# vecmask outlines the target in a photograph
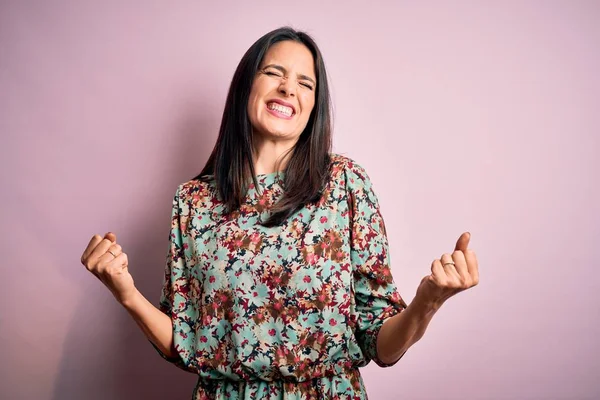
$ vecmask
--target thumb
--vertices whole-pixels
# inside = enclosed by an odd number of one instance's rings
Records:
[[[468,232],[464,232],[459,238],[456,244],[455,249],[456,250],[465,252],[468,248],[468,247],[470,240],[471,234]]]
[[[116,243],[116,239],[117,239],[115,234],[111,232],[109,232],[105,234],[105,238],[109,240],[114,243]]]

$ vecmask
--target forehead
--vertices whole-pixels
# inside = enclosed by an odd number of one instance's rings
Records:
[[[271,46],[262,60],[261,67],[271,64],[277,64],[282,66],[288,71],[307,75],[314,78],[315,76],[314,59],[311,52],[304,44],[288,40],[286,41],[279,42]]]

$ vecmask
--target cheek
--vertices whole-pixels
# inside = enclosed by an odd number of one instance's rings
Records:
[[[259,104],[258,97],[253,93],[251,93],[251,94],[248,101],[247,111],[248,115],[252,121],[253,120],[256,119],[259,113]]]
[[[314,96],[306,96],[302,103],[302,109],[303,119],[304,119],[308,120],[314,108],[315,104],[315,100]]]
[[[260,88],[258,84],[257,86],[257,82],[253,82],[255,83],[252,85],[248,100],[248,113],[250,116],[254,116],[257,114],[258,100],[260,96],[259,90]]]
[[[255,105],[254,107],[255,101],[254,99],[251,95],[248,100],[247,109],[248,116],[251,118],[254,116],[254,111]]]

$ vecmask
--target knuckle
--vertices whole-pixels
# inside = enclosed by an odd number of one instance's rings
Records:
[[[122,249],[121,245],[117,244],[116,243],[115,248],[117,251],[122,251]]]

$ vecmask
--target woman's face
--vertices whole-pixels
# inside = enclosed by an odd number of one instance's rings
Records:
[[[294,41],[283,41],[275,44],[269,48],[263,60],[255,77],[251,90],[248,103],[248,112],[254,135],[259,135],[264,140],[279,140],[295,142],[303,131],[307,124],[315,103],[316,79],[313,56],[308,48],[302,44]]]

